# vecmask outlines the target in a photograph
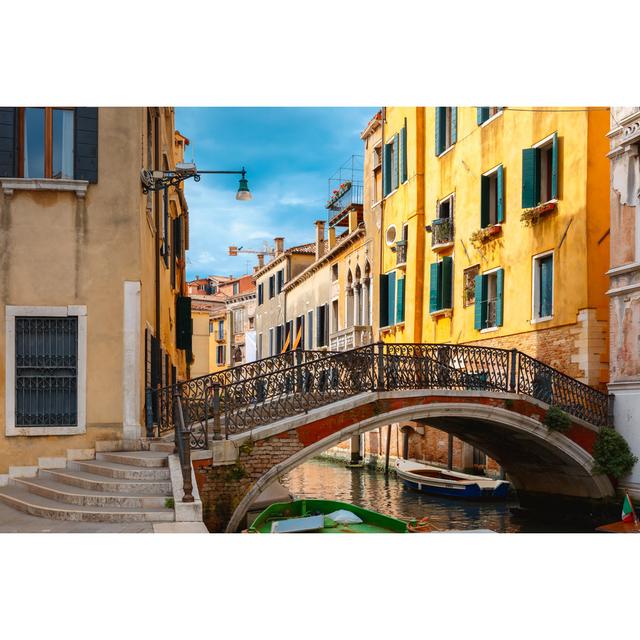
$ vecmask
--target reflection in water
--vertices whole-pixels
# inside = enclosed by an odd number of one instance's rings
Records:
[[[456,530],[488,529],[501,532],[568,531],[566,525],[542,524],[524,520],[510,510],[518,505],[517,500],[477,503],[429,496],[405,488],[392,470],[388,475],[368,469],[348,469],[344,464],[321,459],[314,459],[293,470],[281,480],[295,497],[332,499],[347,502],[402,519],[419,519],[427,516],[433,527],[439,530]]]

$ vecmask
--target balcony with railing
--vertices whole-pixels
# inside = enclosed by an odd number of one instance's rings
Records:
[[[432,233],[432,250],[436,251],[450,247],[454,241],[454,227],[452,218],[447,217],[445,218],[438,218],[432,221],[431,227]]]
[[[402,267],[406,266],[407,258],[407,240],[400,240],[395,243],[396,263],[396,267]]]
[[[330,351],[343,351],[367,345],[372,343],[372,327],[368,325],[355,325],[336,332],[331,334],[329,347]]]

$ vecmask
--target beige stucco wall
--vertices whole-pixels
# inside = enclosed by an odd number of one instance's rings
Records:
[[[9,466],[35,465],[41,456],[64,456],[67,449],[93,448],[96,440],[121,438],[123,434],[123,364],[124,282],[140,283],[140,313],[138,350],[139,372],[139,424],[144,426],[145,327],[155,326],[155,234],[152,209],[147,209],[148,198],[142,192],[140,169],[148,167],[146,145],[147,108],[99,108],[98,183],[88,185],[85,198],[77,198],[74,191],[30,190],[15,189],[11,195],[0,190],[0,360],[0,474],[7,472]],[[87,311],[86,433],[66,436],[6,436],[5,431],[5,309],[7,305],[48,306],[83,305]],[[178,287],[172,293],[169,283],[170,270],[161,266],[161,333],[164,346],[183,378],[186,372],[184,352],[175,350],[175,296],[185,280],[180,270],[177,275]],[[173,139],[173,109],[160,108],[161,144],[170,168],[176,160]]]

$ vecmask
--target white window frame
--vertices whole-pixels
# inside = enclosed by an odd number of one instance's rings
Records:
[[[76,435],[86,433],[86,399],[87,349],[87,307],[83,305],[53,306],[23,306],[5,305],[5,436]],[[15,361],[15,319],[18,316],[68,317],[76,316],[78,320],[77,371],[77,426],[39,426],[17,427],[15,423],[15,384],[16,380]]]
[[[495,199],[493,204],[495,205],[495,222],[488,222],[490,227],[501,225],[498,221],[498,204],[499,196],[498,191],[497,176],[495,179]],[[490,178],[496,174],[501,166],[503,166],[502,164],[498,164],[493,168],[488,171],[483,173],[482,176],[485,177]],[[491,192],[490,195],[490,218],[491,216],[491,211],[492,207],[491,198]]]
[[[504,107],[501,107],[496,113],[492,115],[479,126],[483,127],[487,125],[495,120],[499,117],[503,115],[504,111]]]
[[[486,276],[494,274],[498,272],[502,267],[499,266],[488,270],[481,273],[478,275]],[[481,333],[488,333],[496,331],[501,328],[497,325],[492,325],[494,326],[487,327],[480,330]],[[496,288],[497,286],[497,275],[496,277]],[[504,290],[503,295],[504,297]]]
[[[554,250],[550,250],[532,256],[532,270],[531,319],[531,324],[535,324],[552,320],[554,316],[555,306],[555,261]],[[539,260],[550,255],[552,256],[553,272],[551,310],[551,315],[542,317],[536,315],[540,299],[540,291],[539,270],[536,264]]]
[[[400,185],[400,180],[399,167],[397,167],[398,171],[398,186],[394,189],[389,192],[385,197],[384,194],[384,171],[382,177],[382,197],[379,202],[385,200],[397,192]],[[395,135],[392,135],[385,144],[386,145],[390,144],[395,145]],[[393,158],[393,151],[392,149],[391,157]],[[384,148],[383,153],[384,155]]]
[[[450,202],[449,211],[449,220],[453,220],[455,213],[455,192],[453,192],[442,198],[438,199],[437,204],[437,218],[440,219],[440,206],[448,201]]]
[[[553,141],[554,136],[557,130],[538,142],[533,144],[531,148],[542,149],[549,147],[549,143]],[[547,195],[550,196],[545,199],[542,198],[539,192],[538,197],[541,204],[544,204],[552,202],[557,202],[557,199],[551,198],[551,194]],[[542,187],[543,181],[546,185],[546,173],[544,180],[542,173],[542,166],[539,167],[540,173],[540,186]]]

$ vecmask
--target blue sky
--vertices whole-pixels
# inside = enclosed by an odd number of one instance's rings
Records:
[[[341,165],[353,155],[363,155],[363,145],[359,135],[378,107],[314,108],[310,107],[176,108],[176,128],[191,141],[185,160],[193,158],[200,170],[235,170],[245,166],[253,201],[245,202],[234,200],[239,176],[205,175],[199,183],[188,180],[185,187],[190,213],[190,247],[187,257],[187,278],[209,275],[240,275],[249,271],[256,262],[254,255],[242,254],[237,257],[228,257],[228,246],[233,244],[259,250],[267,240],[271,246],[274,236],[285,236],[285,247],[314,240],[314,220],[326,219],[327,181]]]

